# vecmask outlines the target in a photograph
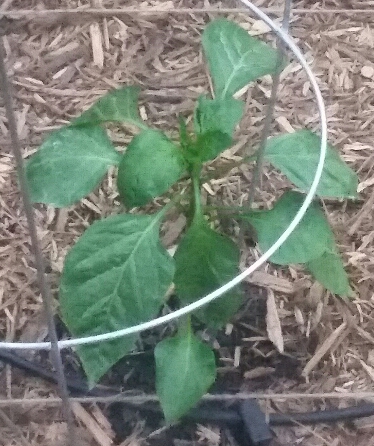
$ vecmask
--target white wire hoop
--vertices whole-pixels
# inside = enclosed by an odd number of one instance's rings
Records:
[[[246,6],[260,19],[266,23],[291,51],[300,63],[307,75],[315,95],[318,107],[321,135],[321,143],[319,159],[314,178],[310,188],[301,207],[288,227],[274,244],[254,263],[240,274],[224,285],[193,303],[171,313],[137,325],[112,332],[91,336],[59,341],[57,346],[61,349],[96,343],[110,340],[141,332],[169,322],[192,312],[220,297],[236,286],[263,264],[264,264],[287,239],[298,225],[305,214],[315,195],[323,170],[327,147],[327,126],[324,102],[316,79],[301,51],[288,34],[283,30],[269,17],[248,0],[239,0]],[[0,349],[23,350],[47,350],[51,349],[51,342],[36,342],[32,343],[16,342],[0,342]]]

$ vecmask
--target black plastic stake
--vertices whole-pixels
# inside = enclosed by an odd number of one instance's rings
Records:
[[[249,446],[269,446],[273,438],[271,431],[267,422],[265,414],[261,410],[256,400],[245,400],[240,404],[239,411],[242,418],[243,423],[244,431],[249,440]]]

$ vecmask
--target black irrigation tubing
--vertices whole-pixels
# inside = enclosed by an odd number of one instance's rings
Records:
[[[307,424],[332,423],[346,421],[367,417],[374,415],[374,403],[361,403],[359,405],[341,409],[333,409],[319,410],[311,412],[298,413],[278,414],[273,413],[268,415],[268,423],[270,427],[292,425],[299,423]],[[234,426],[242,422],[242,417],[237,407],[233,407],[217,408],[217,401],[205,402],[202,407],[194,409],[183,418],[186,420],[197,422],[212,422]],[[26,359],[17,354],[10,351],[0,350],[0,361],[11,365],[24,371],[29,374],[43,379],[54,384],[58,384],[58,378],[56,373],[46,370],[44,367]],[[115,389],[96,388],[89,390],[84,380],[66,378],[67,387],[74,395],[87,396],[113,396],[121,391]],[[152,408],[146,407],[144,410],[139,403],[113,401],[114,404],[123,404],[129,406],[135,407],[140,411],[161,413],[159,408]]]
[[[0,361],[22,370],[28,374],[36,377],[41,378],[50,383],[57,384],[58,380],[56,373],[48,370],[42,366],[31,361],[9,350],[0,350]],[[90,389],[84,381],[80,379],[64,378],[66,379],[67,389],[73,394],[89,396],[106,396],[118,394],[121,389],[99,389],[101,388]]]
[[[311,412],[280,414],[272,413],[268,415],[268,422],[271,427],[282,426],[287,426],[294,425],[298,423],[303,424],[324,424],[355,420],[355,419],[367,417],[374,415],[374,403],[363,403],[356,406],[340,409],[331,409],[319,410]],[[226,424],[231,425],[239,424],[242,419],[237,409],[226,408],[222,409],[202,408],[197,408],[184,417],[190,421],[203,422],[215,422],[219,421]]]

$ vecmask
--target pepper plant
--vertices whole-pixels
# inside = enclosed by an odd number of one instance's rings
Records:
[[[202,36],[202,45],[214,88],[214,98],[204,95],[198,98],[191,125],[180,119],[179,141],[174,141],[161,131],[150,128],[141,118],[138,111],[138,87],[128,86],[109,92],[71,123],[50,135],[27,163],[26,170],[33,201],[60,207],[72,205],[95,189],[111,166],[118,166],[117,184],[119,195],[127,211],[148,204],[156,197],[168,194],[165,207],[154,214],[126,212],[99,220],[88,228],[66,256],[59,291],[60,313],[73,337],[95,335],[120,329],[153,319],[160,313],[172,283],[181,306],[185,306],[219,287],[238,274],[240,250],[233,240],[215,229],[201,201],[201,183],[204,164],[214,159],[233,144],[234,132],[243,115],[244,103],[232,97],[239,90],[265,74],[275,74],[279,67],[276,50],[269,45],[251,36],[237,24],[221,18],[207,25]],[[166,419],[176,420],[193,407],[216,380],[216,365],[213,350],[194,333],[194,325],[189,317],[179,322],[175,335],[161,340],[155,348],[156,388]],[[259,251],[264,251],[272,245],[288,225],[299,208],[312,181],[319,157],[320,137],[308,130],[303,129],[292,133],[269,138],[265,148],[265,159],[281,172],[295,185],[295,189],[284,193],[270,210],[252,210],[244,207],[233,216],[248,222],[255,229]],[[350,296],[351,290],[332,232],[318,201],[314,201],[291,236],[269,260],[277,265],[304,264],[308,271],[331,292],[343,296]],[[77,351],[89,381],[93,385],[120,359],[136,346],[137,334],[92,345],[80,346]],[[358,178],[330,145],[318,192],[318,197],[355,198]],[[187,227],[174,256],[170,255],[160,241],[160,226],[170,209],[178,203],[178,197],[170,200],[171,186],[182,180],[190,187],[182,198],[189,201]],[[242,290],[238,287],[191,316],[213,329],[218,329],[229,321],[241,305],[243,298]],[[108,122],[131,124],[139,129],[123,153],[116,150],[108,137],[104,125]]]

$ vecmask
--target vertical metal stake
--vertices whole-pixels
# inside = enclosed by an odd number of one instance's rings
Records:
[[[37,272],[37,276],[45,312],[48,322],[49,335],[51,340],[51,353],[52,361],[58,376],[58,383],[59,391],[62,401],[63,412],[68,425],[67,440],[67,446],[76,446],[74,431],[74,419],[70,404],[68,391],[61,358],[55,324],[53,319],[52,300],[50,289],[46,279],[42,251],[39,244],[33,210],[29,194],[23,159],[18,136],[15,116],[12,103],[12,99],[10,89],[11,87],[7,75],[5,63],[6,54],[2,37],[0,34],[0,88],[3,93],[4,102],[12,146],[12,149],[16,163],[18,178],[30,235],[32,249],[34,253]]]
[[[277,52],[276,73],[273,77],[273,80],[270,98],[267,105],[264,123],[260,142],[255,166],[247,203],[249,209],[252,207],[257,187],[261,184],[262,173],[266,143],[268,137],[270,132],[270,127],[273,116],[276,100],[277,92],[280,80],[280,69],[283,62],[284,56],[283,46],[279,37],[277,40]],[[288,31],[292,4],[292,0],[285,0],[284,10],[283,13],[282,28],[286,31]]]

